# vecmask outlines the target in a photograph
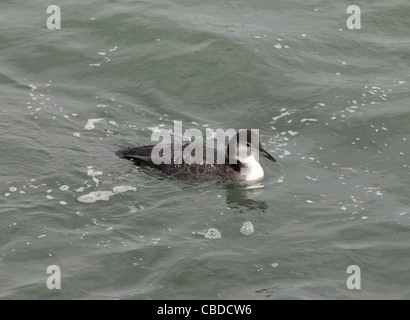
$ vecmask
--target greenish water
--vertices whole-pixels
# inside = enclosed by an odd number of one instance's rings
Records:
[[[409,148],[410,134],[409,61],[409,7],[407,1],[361,1],[361,30],[348,30],[346,24],[348,3],[341,1],[130,1],[50,2],[40,0],[21,3],[2,1],[0,5],[0,175],[0,299],[309,299],[410,299],[410,209]],[[122,175],[131,165],[113,154],[121,148],[150,144],[152,130],[159,127],[172,130],[174,120],[182,121],[185,128],[259,129],[265,148],[278,159],[277,165],[261,159],[266,174],[260,185],[249,188],[232,184],[194,183],[164,179],[143,169],[109,185],[102,182]],[[53,3],[61,7],[61,30],[48,30],[46,8]],[[361,270],[361,290],[349,290],[346,285],[348,265],[358,265]],[[48,290],[46,268],[57,264],[61,270],[61,290]],[[107,191],[108,201],[82,202],[78,198],[100,191]],[[255,231],[246,237],[240,229],[248,220]],[[217,229],[222,236],[217,240],[205,237],[209,229]],[[101,119],[92,128],[89,119]]]

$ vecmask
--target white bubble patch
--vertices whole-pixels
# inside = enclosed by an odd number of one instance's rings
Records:
[[[104,120],[106,118],[100,118],[96,119],[88,119],[88,120],[84,128],[87,130],[91,130],[95,128],[95,124]]]
[[[128,186],[118,186],[113,188],[113,192],[116,194],[119,193],[123,193],[129,191],[134,191],[138,190],[134,187]]]
[[[114,195],[114,193],[110,191],[97,191],[84,195],[80,196],[77,200],[84,203],[93,203],[97,201],[108,201],[110,197],[110,196]]]
[[[252,223],[248,221],[246,223],[245,221],[240,230],[240,231],[243,235],[248,236],[253,234],[254,232],[254,227]]]
[[[93,203],[97,201],[108,201],[110,198],[112,196],[119,193],[123,193],[129,191],[135,191],[138,189],[137,188],[129,186],[116,186],[118,187],[114,187],[112,191],[95,191],[85,195],[83,195],[77,198],[78,202],[89,203]]]
[[[94,171],[92,166],[88,166],[87,169],[87,175],[92,177],[92,179],[96,184],[97,187],[99,184],[99,179],[96,178],[96,176],[100,176],[104,173],[101,171]]]
[[[216,229],[214,228],[210,228],[212,229],[208,229],[208,231],[204,234],[205,238],[210,239],[220,239],[222,237],[220,232]]]

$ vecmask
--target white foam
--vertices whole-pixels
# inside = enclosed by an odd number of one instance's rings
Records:
[[[58,188],[62,191],[66,191],[69,190],[70,187],[66,185],[63,185]]]
[[[118,187],[114,187],[112,191],[95,191],[85,195],[80,196],[77,200],[84,203],[93,203],[97,201],[108,201],[110,197],[114,195],[119,193],[123,193],[129,191],[134,191],[138,190],[134,187],[128,186],[116,186]]]
[[[220,232],[216,229],[214,228],[210,228],[212,229],[208,229],[208,231],[204,234],[205,238],[210,239],[220,239],[222,237]]]
[[[248,221],[245,221],[240,230],[240,232],[244,235],[248,236],[253,234],[254,232],[254,227],[252,223]]]
[[[84,203],[93,203],[97,201],[108,201],[110,197],[110,196],[114,195],[114,193],[110,191],[95,191],[90,193],[79,197],[77,200]]]
[[[279,158],[282,158],[291,154],[292,153],[287,150],[284,150],[282,155],[279,155]]]
[[[97,187],[99,184],[99,179],[96,178],[96,176],[100,176],[104,173],[101,171],[94,171],[92,166],[87,167],[88,171],[87,169],[87,174],[88,176],[92,176],[92,179],[96,184]]]
[[[118,186],[113,188],[113,192],[116,194],[119,193],[123,193],[129,191],[134,191],[138,190],[134,187],[130,186]]]
[[[318,119],[310,118],[305,118],[299,121],[301,122],[301,123],[309,121],[314,122],[318,121]]]
[[[106,118],[99,118],[95,119],[88,119],[87,123],[84,128],[87,130],[91,130],[95,128],[95,124],[104,120]]]
[[[292,136],[293,136],[298,134],[299,133],[291,130],[290,130],[287,132]]]
[[[272,117],[273,122],[274,121],[278,120],[278,119],[288,115],[292,115],[291,114],[290,112],[284,112],[280,115],[275,117]]]

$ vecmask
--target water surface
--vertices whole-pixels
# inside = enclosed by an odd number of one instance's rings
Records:
[[[55,2],[61,9],[61,30],[49,30],[46,26],[48,1],[40,0],[18,4],[4,0],[0,5],[0,120],[0,289],[0,299],[410,299],[409,123],[409,7],[405,0],[360,2],[362,14],[361,30],[346,29],[346,2],[308,1],[130,1]],[[259,129],[264,146],[278,161],[277,165],[261,159],[266,174],[260,186],[251,188],[233,184],[185,182],[165,179],[143,169],[123,177],[131,164],[115,156],[116,149],[151,144],[151,132],[158,128],[172,129],[174,121],[182,121],[185,128]],[[48,290],[46,267],[57,264],[61,269],[61,290]],[[346,288],[348,265],[360,266],[362,279],[360,291]],[[254,228],[253,233],[240,232],[246,222]],[[103,181],[124,177],[106,185]]]

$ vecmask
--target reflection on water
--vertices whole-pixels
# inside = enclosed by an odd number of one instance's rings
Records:
[[[258,211],[263,212],[269,207],[264,201],[258,200],[254,200],[253,198],[258,195],[264,193],[264,185],[258,181],[254,183],[241,184],[239,183],[230,183],[226,185],[226,201],[228,206],[233,209],[235,213],[241,213],[246,212],[250,210],[254,210]]]

